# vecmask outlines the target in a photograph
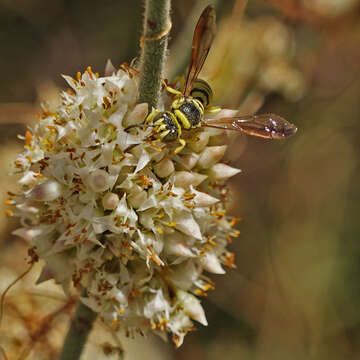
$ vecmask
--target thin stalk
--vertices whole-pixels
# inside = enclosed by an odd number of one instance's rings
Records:
[[[168,34],[171,28],[170,13],[170,0],[145,0],[144,34],[141,38],[141,47],[140,68],[141,74],[139,90],[140,94],[139,101],[148,103],[150,107],[156,107],[159,99],[161,84],[161,80],[163,76],[168,39]]]
[[[97,313],[93,312],[90,308],[85,305],[78,299],[78,302],[74,317],[72,320],[71,324],[65,339],[63,347],[59,355],[58,360],[79,360],[94,322],[97,316]],[[82,295],[84,296],[84,292]]]

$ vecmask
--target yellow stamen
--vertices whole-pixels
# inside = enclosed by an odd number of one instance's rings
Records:
[[[238,218],[234,217],[230,222],[230,226],[233,227],[239,222],[243,219],[242,218]]]
[[[90,65],[89,67],[88,65],[87,70],[87,71],[89,75],[90,79],[94,80],[92,79],[94,79],[93,73]]]
[[[191,209],[195,208],[196,207],[192,204],[186,203],[184,203],[184,206]]]

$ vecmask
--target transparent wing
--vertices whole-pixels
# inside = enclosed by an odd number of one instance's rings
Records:
[[[281,117],[275,114],[267,113],[268,114],[250,115],[231,117],[226,117],[218,119],[208,120],[204,120],[202,124],[204,126],[213,127],[228,130],[234,130],[249,135],[270,139],[284,139],[296,133],[297,127]]]
[[[209,5],[203,11],[198,21],[194,31],[191,56],[185,84],[184,93],[185,97],[189,95],[193,85],[194,80],[197,78],[203,66],[208,54],[215,36],[216,30],[216,15],[215,11],[213,7]]]

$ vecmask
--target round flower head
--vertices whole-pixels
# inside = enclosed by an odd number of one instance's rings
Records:
[[[142,124],[147,115],[147,104],[138,104],[137,73],[128,68],[100,77],[89,69],[83,74],[78,73],[77,79],[63,76],[72,89],[62,93],[62,103],[55,110],[44,109],[36,126],[25,134],[25,150],[15,161],[16,173],[20,174],[19,184],[21,188],[18,194],[11,194],[12,213],[20,218],[22,227],[14,232],[30,242],[36,255],[47,263],[38,282],[53,278],[68,292],[71,283],[88,291],[82,301],[101,316],[103,320],[124,329],[127,334],[144,333],[149,329],[159,334],[170,333],[176,345],[180,346],[186,333],[194,327],[193,320],[207,326],[206,318],[198,297],[215,286],[204,273],[224,274],[224,266],[232,267],[234,255],[226,250],[227,244],[239,234],[233,227],[237,219],[229,219],[223,206],[228,194],[222,182],[240,171],[220,162],[226,149],[226,145],[218,145],[222,130],[201,128],[189,131],[186,147],[178,154],[173,153],[177,145],[151,140],[152,127],[128,127],[135,124]],[[160,111],[172,100],[164,91]]]

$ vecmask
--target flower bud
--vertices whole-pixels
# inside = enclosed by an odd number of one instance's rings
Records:
[[[193,237],[197,239],[202,239],[202,235],[198,224],[190,213],[184,213],[180,214],[173,219],[176,224],[175,228],[187,235]]]
[[[209,177],[215,180],[225,180],[241,172],[241,170],[232,167],[222,163],[218,163],[213,166],[209,171]]]
[[[132,188],[129,196],[128,197],[128,201],[131,206],[136,209],[143,205],[144,203],[147,199],[147,193],[139,186],[137,185]]]
[[[154,166],[154,170],[156,174],[157,175],[161,178],[167,177],[168,176],[172,173],[174,172],[175,168],[173,163],[170,159],[166,158],[167,159],[164,159]]]
[[[189,147],[195,152],[199,152],[206,147],[207,143],[208,145],[210,135],[207,132],[203,131],[196,136],[198,136],[198,140],[189,144]]]
[[[203,168],[209,168],[220,161],[224,155],[227,148],[226,144],[221,146],[214,146],[206,147],[201,154],[201,155],[198,161],[198,165]]]
[[[205,326],[209,325],[208,324],[205,314],[205,313],[201,305],[199,300],[196,297],[189,293],[179,289],[176,291],[176,295],[182,306],[185,312],[189,317]]]
[[[109,76],[113,75],[116,71],[116,70],[112,63],[110,59],[108,59],[106,63],[104,74],[105,76]]]
[[[207,207],[216,203],[220,200],[207,194],[202,192],[196,192],[196,195],[194,199],[193,200],[194,204],[199,207]]]
[[[218,274],[224,274],[225,272],[220,263],[216,255],[212,252],[205,252],[203,258],[202,256],[201,261],[203,265],[205,270],[211,273]]]
[[[205,175],[193,172],[183,171],[178,171],[180,172],[176,172],[174,179],[174,183],[176,186],[180,186],[184,188],[188,187],[191,185],[196,186],[198,185],[208,177]]]
[[[166,236],[165,241],[165,252],[169,255],[173,255],[181,257],[194,257],[194,253],[191,251],[190,247],[185,244],[184,238],[179,232],[175,232],[172,234],[170,234]]]
[[[109,210],[114,210],[117,206],[119,202],[119,197],[117,194],[110,192],[106,194],[105,194],[103,198],[102,197],[102,202],[104,209]]]
[[[187,170],[191,170],[196,164],[200,156],[196,153],[190,153],[192,154],[187,154],[182,156],[182,160],[181,163]]]
[[[34,188],[32,190],[30,193],[29,197],[34,200],[41,201],[50,201],[54,200],[59,197],[62,193],[61,185],[58,182],[54,181],[49,181],[42,184],[38,185]]]
[[[88,180],[89,185],[93,191],[97,192],[101,192],[106,190],[110,187],[109,180],[109,175],[106,171],[98,169],[94,171],[89,175]]]
[[[143,122],[146,117],[148,113],[148,104],[146,103],[140,103],[139,105],[138,103],[126,118],[126,122],[125,126],[131,126],[129,125],[139,124],[143,123]]]

